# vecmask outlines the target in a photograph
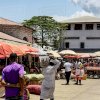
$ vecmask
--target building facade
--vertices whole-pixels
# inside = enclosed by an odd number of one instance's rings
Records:
[[[0,32],[2,32],[17,38],[23,40],[24,40],[31,43],[34,42],[33,38],[33,34],[32,36],[34,30],[30,28],[26,27],[21,24],[19,24],[15,22],[2,18],[0,18]]]
[[[70,20],[65,21],[63,22],[68,24],[68,28],[67,26],[66,30],[63,31],[63,39],[61,48],[64,49],[70,49],[82,51],[93,51],[100,50],[100,18],[93,17],[89,16],[82,16],[84,17],[70,19]]]
[[[24,45],[22,44],[28,45],[32,45],[32,44],[26,41],[13,37],[10,35],[6,34],[2,32],[0,32],[0,42],[3,42],[11,44],[20,45]]]

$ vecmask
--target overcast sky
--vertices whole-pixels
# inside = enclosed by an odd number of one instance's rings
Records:
[[[23,22],[23,20],[28,19],[29,19],[33,16],[39,16],[43,15],[50,16],[54,17],[54,19],[58,20],[56,21],[61,21],[69,18],[82,16],[85,15],[90,15],[94,16],[94,15],[99,17],[100,15],[100,0],[0,0],[0,17],[6,18],[11,20],[14,21],[19,22]]]

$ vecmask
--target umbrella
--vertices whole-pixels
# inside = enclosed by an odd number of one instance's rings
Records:
[[[74,55],[65,55],[64,58],[73,58],[71,59],[76,58],[77,58],[77,59],[81,57],[82,56]]]
[[[82,57],[80,58],[89,58],[90,56],[90,54],[88,53],[76,53],[80,56]]]
[[[93,53],[97,56],[100,56],[100,51],[98,51],[96,52]]]
[[[11,50],[9,45],[5,43],[1,42],[0,43],[0,58],[2,58],[9,57],[12,52],[12,50]]]
[[[59,52],[61,55],[78,55],[72,50],[61,50],[63,51]]]
[[[96,54],[94,53],[89,53],[90,57],[94,58],[95,56],[96,58]]]
[[[61,58],[61,56],[55,51],[47,51],[47,52],[50,56],[54,56],[56,58]]]

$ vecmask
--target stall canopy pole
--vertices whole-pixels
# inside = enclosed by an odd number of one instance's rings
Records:
[[[32,60],[31,59],[31,55],[28,54],[29,66],[29,68],[31,68],[31,64]]]
[[[35,54],[34,57],[34,67],[36,67],[35,60]]]
[[[6,58],[6,66],[7,64],[7,56]]]

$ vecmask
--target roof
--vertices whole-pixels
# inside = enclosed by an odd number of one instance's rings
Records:
[[[21,26],[32,30],[35,31],[35,29],[25,26],[23,24],[12,21],[7,19],[3,18],[0,17],[0,24],[3,25],[12,25]]]
[[[16,22],[3,18],[0,17],[0,24],[7,25],[15,25],[24,26],[21,24]]]
[[[100,18],[93,16],[81,16],[83,17],[79,17],[66,20],[62,21],[62,23],[83,23],[90,22],[94,23],[95,22],[99,23],[100,22]]]
[[[24,44],[32,44],[23,40],[21,40],[17,38],[11,36],[2,32],[0,32],[0,39],[3,40],[9,41],[13,42],[11,41]]]

